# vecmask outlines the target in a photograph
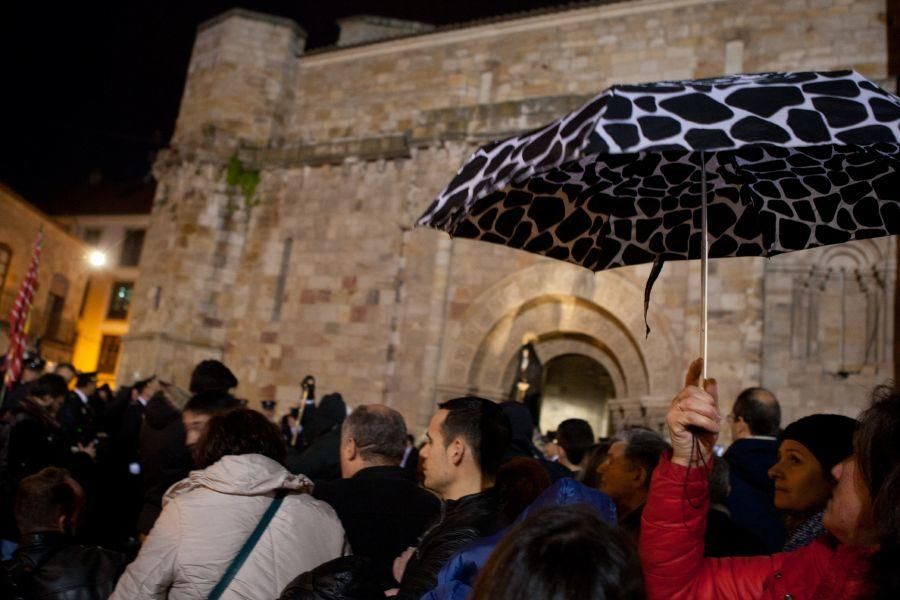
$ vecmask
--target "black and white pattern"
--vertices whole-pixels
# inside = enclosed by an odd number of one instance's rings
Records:
[[[700,257],[701,160],[707,173],[710,256],[763,256],[852,240],[900,233],[900,100],[851,71],[821,73],[763,74],[705,80],[612,87],[576,112],[537,131],[489,145],[476,152],[418,222],[460,236],[503,244],[600,270],[629,264]]]

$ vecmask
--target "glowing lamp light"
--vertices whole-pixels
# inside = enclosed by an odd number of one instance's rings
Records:
[[[106,265],[107,261],[107,254],[99,250],[94,250],[89,253],[88,257],[88,261],[91,266],[96,268],[100,268]]]

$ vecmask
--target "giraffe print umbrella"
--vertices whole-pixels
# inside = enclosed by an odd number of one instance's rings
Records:
[[[645,316],[651,287],[664,261],[702,258],[705,299],[705,257],[765,256],[849,241],[900,233],[900,100],[853,71],[748,74],[701,80],[613,86],[580,109],[540,129],[482,147],[465,164],[416,224],[444,230],[451,235],[493,242],[581,265],[594,271],[649,262],[656,263],[645,293]]]

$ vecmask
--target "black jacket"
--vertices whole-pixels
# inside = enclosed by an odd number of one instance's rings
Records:
[[[727,506],[734,523],[754,533],[764,545],[769,554],[780,552],[785,542],[786,532],[780,517],[774,505],[774,483],[768,476],[768,471],[777,461],[777,441],[773,439],[746,438],[733,442],[723,457],[729,465],[729,481],[731,490],[727,499]]]
[[[162,497],[168,488],[188,475],[193,466],[190,453],[185,444],[185,433],[180,412],[160,394],[150,399],[146,407],[145,416],[140,432],[139,456],[143,477],[143,504],[138,521],[138,532],[148,534],[160,513]]]
[[[423,594],[435,587],[438,573],[454,553],[470,542],[478,538],[492,535],[505,527],[509,524],[502,511],[499,494],[492,488],[484,492],[467,496],[455,501],[446,502],[441,520],[425,533],[408,563],[401,583],[398,598],[404,600],[419,600]]]
[[[11,559],[2,564],[2,581],[0,585],[1,597],[9,600],[30,599],[53,600],[103,600],[111,595],[117,580],[124,569],[126,562],[124,555],[97,547],[79,546],[72,538],[61,533],[34,533],[25,537]]]
[[[321,483],[315,486],[313,495],[331,505],[337,513],[347,534],[354,555],[367,557],[373,561],[373,567],[384,590],[398,585],[392,577],[393,560],[409,547],[414,546],[427,527],[437,520],[440,515],[441,504],[437,497],[418,486],[406,470],[396,466],[379,466],[363,469],[350,478]]]
[[[371,563],[367,558],[358,556],[344,556],[327,562],[295,578],[283,591],[278,600],[383,600],[385,596],[380,586],[376,585]]]

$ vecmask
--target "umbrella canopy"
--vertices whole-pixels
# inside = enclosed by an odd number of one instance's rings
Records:
[[[417,222],[458,236],[499,243],[599,270],[654,261],[700,258],[702,168],[709,184],[708,207],[711,256],[765,256],[845,241],[900,233],[900,100],[852,71],[818,73],[778,73],[612,87],[575,112],[534,132],[490,144],[478,150]]]
[[[853,71],[745,74],[701,80],[613,86],[578,110],[538,130],[484,146],[469,159],[417,223],[459,236],[502,244],[599,270],[654,261],[646,297],[664,261],[703,258],[707,239],[709,257],[766,256],[830,244],[900,233],[900,100]],[[708,237],[702,234],[708,217]]]

